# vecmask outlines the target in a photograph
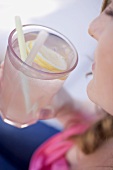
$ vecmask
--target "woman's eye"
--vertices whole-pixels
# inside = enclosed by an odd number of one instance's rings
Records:
[[[109,10],[110,11],[106,11],[105,13],[110,16],[113,16],[113,11]]]
[[[113,9],[110,8],[105,10],[105,14],[110,15],[108,16],[113,16]]]

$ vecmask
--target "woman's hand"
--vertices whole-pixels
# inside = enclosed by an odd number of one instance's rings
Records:
[[[77,116],[78,111],[76,103],[77,104],[76,100],[75,102],[63,87],[56,95],[54,98],[52,105],[53,105],[56,115],[56,118],[66,127],[71,123],[72,125],[73,121],[73,117],[75,116],[75,113]]]
[[[1,85],[1,81],[3,73],[4,61],[0,64],[0,87]]]
[[[0,67],[0,81],[1,79],[3,71],[4,63],[4,62],[5,61],[1,62]]]
[[[47,119],[53,116],[57,118],[62,124],[63,126],[67,128],[73,125],[74,124],[79,123],[80,120],[84,121],[84,116],[82,116],[89,112],[90,112],[89,105],[87,108],[85,103],[79,102],[71,97],[68,93],[64,88],[61,88],[59,92],[56,94],[51,103],[51,105],[54,111],[54,114],[49,113],[50,111],[51,110],[47,109],[42,110],[41,116],[42,114],[42,119],[44,119],[44,115],[45,115],[45,119]],[[0,87],[2,82],[1,83],[2,78],[4,65],[4,60],[0,65]]]
[[[107,114],[103,114],[103,113],[99,108],[97,111],[97,107],[94,106],[96,105],[89,100],[82,102],[81,100],[81,102],[72,98],[64,88],[62,88],[56,95],[53,99],[52,104],[51,104],[54,109],[55,113],[55,117],[63,124],[65,128],[67,128],[73,125],[82,121],[83,122],[89,120],[93,123],[99,120],[105,116]]]
[[[86,115],[95,115],[90,113],[92,112],[91,108],[92,106],[89,104],[88,106],[86,103],[80,102],[72,98],[64,88],[62,88],[56,95],[53,99],[52,103],[52,107],[53,107],[55,112],[55,116],[64,126],[65,127],[67,128],[73,125],[75,125],[75,124],[85,120],[84,118],[88,116]]]

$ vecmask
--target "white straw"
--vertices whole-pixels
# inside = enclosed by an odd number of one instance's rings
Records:
[[[25,61],[27,57],[26,46],[24,37],[22,27],[21,20],[19,16],[15,16],[15,23],[17,32],[18,40],[19,47],[20,51],[20,54],[22,61]]]
[[[48,33],[46,31],[42,30],[43,31],[40,31],[37,37],[31,50],[25,62],[30,65],[31,65],[33,61],[36,56],[36,54],[37,54],[39,50],[45,42],[48,36]]]
[[[24,77],[24,75],[20,73],[19,73],[21,81],[22,84],[21,84],[23,92],[23,94],[25,101],[26,112],[29,113],[31,109],[30,99],[29,92],[29,85],[28,85],[26,77]]]
[[[26,46],[23,32],[21,22],[21,20],[19,16],[16,16],[15,18],[15,22],[17,33],[19,47],[21,59],[24,61],[26,60],[27,56],[26,50]],[[21,80],[21,83],[23,84],[21,84],[23,92],[23,93],[25,100],[25,105],[27,113],[29,113],[30,109],[30,102],[29,91],[29,87],[26,79],[24,79],[26,78],[22,76],[25,76],[20,73],[19,75]]]

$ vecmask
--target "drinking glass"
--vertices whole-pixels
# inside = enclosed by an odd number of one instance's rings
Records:
[[[64,57],[67,65],[66,69],[62,71],[52,71],[37,65],[38,64],[34,63],[30,65],[25,62],[21,60],[18,42],[16,28],[11,32],[8,39],[8,44],[4,63],[4,67],[1,87],[0,98],[0,104],[1,116],[4,121],[14,126],[22,128],[35,123],[36,122],[41,119],[45,119],[45,117],[49,118],[54,116],[55,112],[51,104],[53,98],[63,85],[64,82],[68,76],[71,71],[76,67],[78,60],[77,50],[69,40],[63,35],[57,31],[50,28],[39,25],[35,25],[24,25],[22,27],[26,43],[29,42],[34,41],[41,30],[48,31],[49,35],[44,45],[48,48],[54,51]],[[49,109],[49,116],[44,115],[42,114],[44,109]]]

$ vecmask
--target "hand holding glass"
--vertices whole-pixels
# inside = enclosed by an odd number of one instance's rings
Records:
[[[44,30],[49,34],[45,42],[39,50],[39,51],[31,64],[25,61],[22,61],[17,37],[17,32],[15,28],[10,34],[8,41],[8,45],[5,58],[3,75],[1,88],[0,101],[1,116],[5,122],[21,128],[32,124],[41,119],[45,119],[46,115],[43,115],[41,111],[45,109],[49,109],[51,114],[48,116],[53,117],[55,113],[50,103],[52,99],[62,86],[65,80],[68,76],[71,71],[76,67],[78,61],[78,57],[77,52],[75,48],[67,38],[58,32],[50,28],[45,27],[37,25],[26,25],[22,27],[25,39],[27,54],[29,55],[35,41],[40,32],[40,31]]]

